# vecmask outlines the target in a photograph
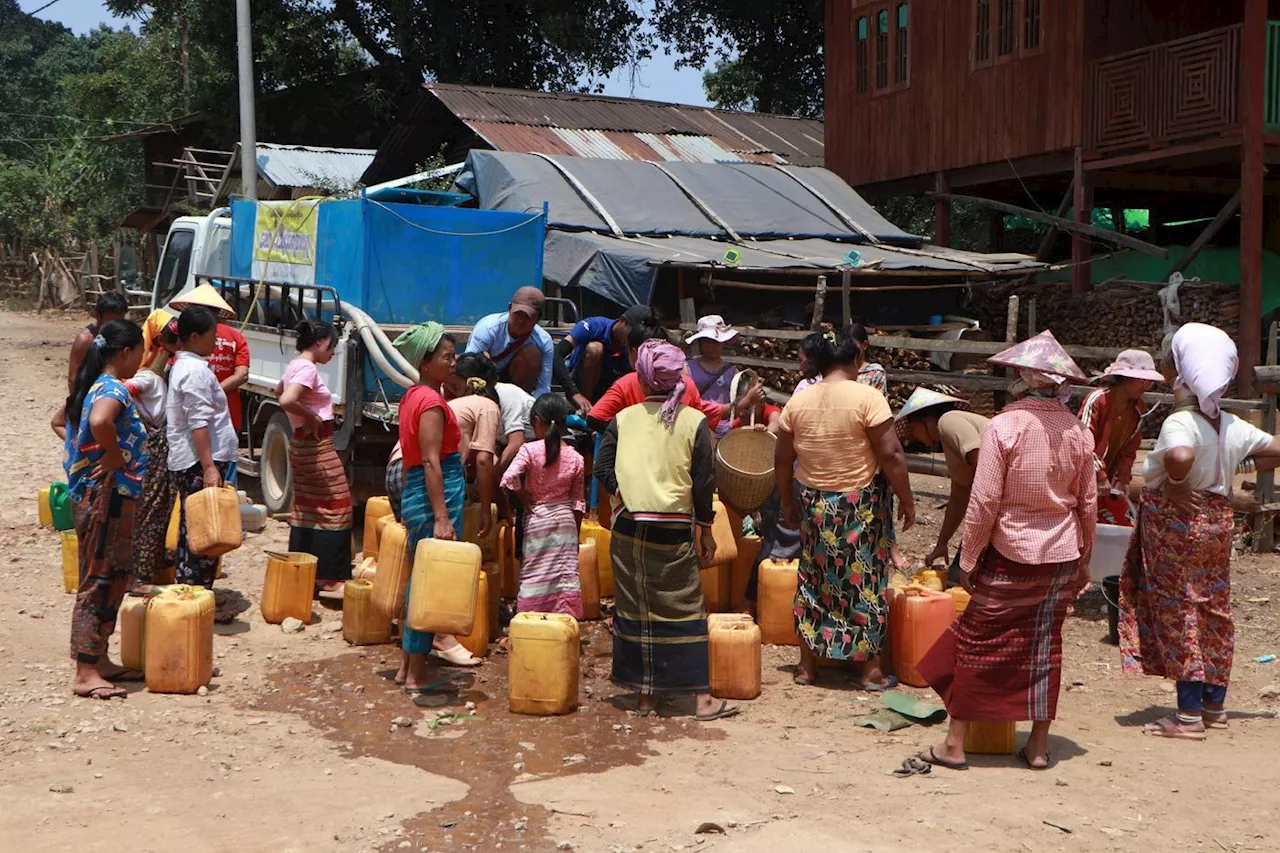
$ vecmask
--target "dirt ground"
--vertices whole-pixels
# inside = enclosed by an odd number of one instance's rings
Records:
[[[460,687],[454,709],[473,701],[476,716],[450,726],[432,726],[436,710],[416,708],[386,680],[398,656],[393,646],[352,649],[337,634],[341,613],[316,607],[318,622],[295,636],[265,624],[257,608],[267,548],[284,548],[288,528],[276,520],[227,557],[221,605],[241,612],[215,636],[216,676],[206,697],[151,695],[135,684],[127,700],[107,703],[73,698],[67,648],[72,598],[62,592],[58,534],[36,527],[36,490],[61,476],[59,446],[46,424],[63,391],[67,347],[80,317],[0,313],[0,448],[0,811],[0,836],[5,850],[268,851],[520,850],[645,851],[937,850],[1210,851],[1275,850],[1280,807],[1280,722],[1264,688],[1280,681],[1280,663],[1259,664],[1253,658],[1280,651],[1280,560],[1240,556],[1234,570],[1238,639],[1229,728],[1198,744],[1142,736],[1140,726],[1173,706],[1172,684],[1121,676],[1117,651],[1103,642],[1105,622],[1073,617],[1066,626],[1064,686],[1048,772],[1031,773],[1008,757],[974,757],[972,770],[901,779],[889,775],[902,758],[940,739],[941,728],[912,727],[888,735],[853,726],[878,703],[838,674],[830,686],[799,688],[791,680],[794,649],[766,648],[764,694],[735,719],[703,726],[681,716],[640,719],[623,711],[608,678],[608,637],[598,623],[587,627],[581,711],[563,718],[518,717],[505,708],[505,658],[495,654],[477,672],[440,671]],[[922,525],[905,539],[908,555],[921,558],[940,522],[946,482],[919,477]]]

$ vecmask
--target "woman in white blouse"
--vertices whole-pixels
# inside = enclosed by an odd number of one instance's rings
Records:
[[[1225,332],[1204,324],[1188,324],[1178,329],[1162,368],[1175,390],[1175,405],[1144,465],[1144,486],[1138,520],[1121,580],[1120,607],[1120,640],[1124,670],[1177,680],[1178,713],[1146,725],[1143,731],[1154,736],[1188,740],[1205,740],[1208,730],[1228,728],[1225,701],[1234,652],[1234,629],[1230,599],[1230,561],[1235,528],[1231,499],[1234,473],[1243,459],[1254,458],[1259,470],[1280,466],[1280,440],[1221,410],[1219,401],[1236,375],[1238,360],[1235,344]]]
[[[178,320],[178,352],[169,373],[166,411],[168,448],[168,467],[180,505],[185,503],[185,497],[204,488],[235,484],[239,442],[230,417],[226,396],[207,361],[216,344],[216,316],[204,306],[192,306],[183,311]],[[176,564],[176,583],[212,588],[219,559],[192,554],[187,547],[185,506],[181,513]]]

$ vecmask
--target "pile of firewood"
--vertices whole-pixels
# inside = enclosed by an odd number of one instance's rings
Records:
[[[1016,293],[1020,299],[1019,340],[1028,337],[1029,304],[1034,298],[1036,332],[1049,328],[1062,343],[1086,346],[1147,349],[1158,353],[1164,334],[1164,315],[1156,284],[1116,283],[1104,286],[1078,297],[1071,294],[1069,283],[993,286],[974,289],[971,306],[972,313],[997,340],[1004,339],[1009,295]],[[1179,290],[1180,323],[1199,322],[1217,326],[1235,335],[1238,327],[1240,309],[1238,288],[1224,284],[1193,282],[1182,285]]]

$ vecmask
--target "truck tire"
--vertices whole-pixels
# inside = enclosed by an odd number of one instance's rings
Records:
[[[260,488],[269,514],[288,513],[291,509],[293,493],[289,450],[293,431],[286,413],[276,412],[271,416],[263,435],[259,470]]]

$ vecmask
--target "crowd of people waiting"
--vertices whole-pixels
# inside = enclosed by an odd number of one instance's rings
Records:
[[[805,338],[798,349],[803,378],[783,407],[767,401],[759,378],[739,371],[722,350],[738,333],[719,316],[703,317],[685,343],[699,348],[689,359],[648,307],[582,320],[557,344],[540,324],[544,296],[535,288],[520,288],[505,311],[480,320],[460,356],[456,339],[435,321],[413,326],[393,342],[420,378],[399,403],[399,440],[387,468],[386,489],[413,551],[421,538],[456,539],[468,501],[478,503],[482,537],[497,516],[514,516],[522,565],[517,610],[583,614],[576,563],[587,481],[593,475],[612,514],[614,682],[637,693],[636,713],[653,714],[670,695],[695,695],[697,720],[731,717],[740,708],[710,695],[707,624],[698,561],[714,552],[714,444],[730,429],[746,426],[776,435],[776,493],[751,520],[762,539],[759,559],[799,557],[795,620],[801,646],[795,682],[817,683],[820,659],[852,662],[861,689],[882,692],[896,683],[883,661],[890,571],[907,566],[896,541],[916,515],[903,447],[942,447],[951,496],[927,565],[948,564],[950,579],[971,592],[969,606],[917,666],[946,704],[951,720],[945,739],[915,757],[926,764],[964,770],[966,733],[971,722],[1031,721],[1031,735],[1019,755],[1029,768],[1044,769],[1059,694],[1063,618],[1085,588],[1097,524],[1135,527],[1120,581],[1120,645],[1124,669],[1177,680],[1178,713],[1144,727],[1151,735],[1196,741],[1227,725],[1225,703],[1235,637],[1229,599],[1233,476],[1245,460],[1259,471],[1280,466],[1280,440],[1221,410],[1220,401],[1239,369],[1235,345],[1221,329],[1188,323],[1171,336],[1159,365],[1146,351],[1127,350],[1101,375],[1077,412],[1069,407],[1073,385],[1091,381],[1047,331],[988,359],[1015,374],[1014,400],[990,420],[974,413],[963,399],[918,387],[895,416],[888,405],[885,369],[870,360],[867,331],[859,324]],[[212,587],[218,561],[189,553],[180,519],[176,555],[166,553],[165,532],[176,501],[202,488],[235,482],[240,409],[237,390],[247,379],[248,350],[218,292],[204,285],[136,326],[115,294],[106,294],[72,349],[67,400],[52,424],[65,442],[67,479],[82,556],[71,638],[76,695],[105,699],[123,695],[116,682],[140,677],[107,659],[107,643],[125,590],[154,583],[172,556],[178,582]],[[296,355],[275,391],[292,427],[293,504],[289,548],[319,557],[317,596],[339,598],[352,568],[353,501],[335,446],[332,398],[317,368],[332,359],[339,337],[331,325],[313,319],[297,326]],[[410,695],[430,690],[429,657],[464,666],[479,664],[453,637],[435,637],[403,627],[399,682]],[[1148,391],[1157,382],[1173,386],[1175,403],[1135,479]],[[575,415],[600,436],[591,467],[567,438]]]

